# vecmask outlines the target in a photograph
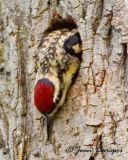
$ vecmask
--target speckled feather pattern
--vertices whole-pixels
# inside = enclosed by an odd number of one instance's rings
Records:
[[[37,63],[37,70],[36,81],[42,78],[47,78],[52,81],[55,86],[54,102],[56,102],[58,99],[61,92],[64,88],[64,78],[63,74],[68,71],[68,69],[71,63],[79,64],[80,62],[78,58],[74,57],[67,53],[65,51],[63,47],[64,42],[71,36],[77,32],[79,32],[75,29],[71,30],[66,29],[62,29],[60,30],[54,31],[48,34],[44,35],[42,42],[39,48]],[[79,66],[78,64],[77,68]]]

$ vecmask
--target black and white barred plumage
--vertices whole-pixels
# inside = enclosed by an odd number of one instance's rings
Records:
[[[42,42],[40,43],[39,48],[37,63],[37,67],[36,82],[40,79],[45,78],[49,80],[54,84],[55,88],[54,98],[53,100],[56,105],[61,106],[63,105],[68,90],[71,84],[74,74],[78,71],[80,64],[81,61],[79,57],[80,57],[81,51],[81,42],[79,34],[77,29],[74,29],[70,30],[65,28],[63,29],[57,30],[43,36]]]

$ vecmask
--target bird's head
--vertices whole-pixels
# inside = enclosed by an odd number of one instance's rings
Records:
[[[34,94],[34,103],[37,109],[42,113],[51,113],[53,111],[54,107],[53,96],[54,98],[54,84],[49,80],[45,78],[38,80],[35,87]]]

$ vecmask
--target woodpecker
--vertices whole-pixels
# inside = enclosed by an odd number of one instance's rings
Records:
[[[57,111],[60,107],[62,107],[66,97],[69,88],[72,82],[74,75],[78,70],[80,65],[81,59],[81,55],[82,51],[81,46],[81,41],[80,36],[77,29],[73,29],[71,30],[64,28],[62,29],[53,31],[44,35],[42,40],[39,46],[39,51],[38,53],[37,64],[36,83],[34,93],[34,103],[39,112],[43,114],[45,116],[47,131],[47,139],[49,139],[50,133],[50,128],[51,118]]]

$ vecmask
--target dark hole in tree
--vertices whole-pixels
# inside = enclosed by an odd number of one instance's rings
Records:
[[[63,19],[61,16],[57,15],[57,17],[55,13],[55,18],[52,19],[51,22],[50,26],[48,27],[44,33],[49,33],[49,32],[61,29],[66,28],[70,30],[75,29],[73,28],[77,28],[77,26],[75,22],[71,16],[67,17],[69,18]]]

